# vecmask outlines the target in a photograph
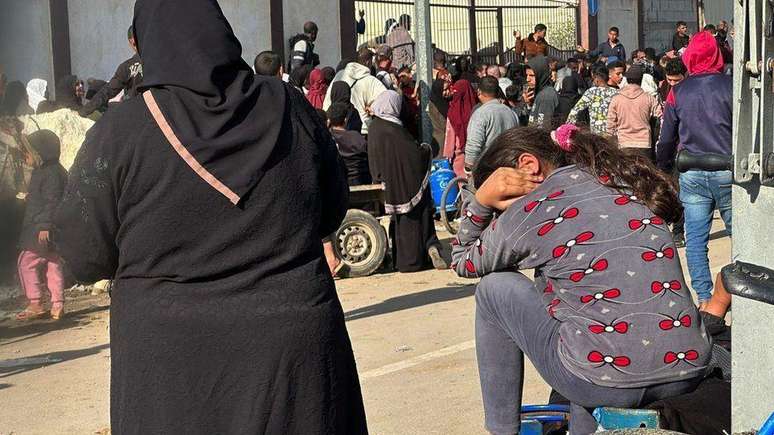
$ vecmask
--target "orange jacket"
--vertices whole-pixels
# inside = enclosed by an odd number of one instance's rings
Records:
[[[544,38],[539,41],[534,41],[532,33],[526,38],[517,40],[515,48],[517,54],[521,55],[527,59],[540,55],[547,56],[548,52],[548,44]]]

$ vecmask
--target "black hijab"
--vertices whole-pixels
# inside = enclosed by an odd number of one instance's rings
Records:
[[[351,106],[351,88],[346,82],[342,81],[337,81],[332,83],[331,88],[331,93],[330,95],[331,103],[345,103]]]
[[[140,91],[151,91],[167,121],[186,149],[206,170],[227,187],[240,199],[259,183],[265,171],[265,167],[277,144],[286,110],[287,96],[283,83],[278,78],[257,76],[241,57],[242,48],[216,0],[137,0],[135,7],[134,30],[143,65],[143,81]]]
[[[529,59],[529,67],[534,71],[536,82],[536,86],[535,95],[545,88],[553,87],[551,71],[548,59],[544,56],[540,55]]]
[[[76,93],[76,87],[78,83],[78,78],[73,75],[68,75],[62,77],[57,80],[55,88],[56,92],[55,97],[55,103],[54,105],[57,110],[59,109],[66,108],[74,110],[78,110],[83,106],[82,102]]]
[[[0,116],[17,116],[23,114],[22,102],[25,102],[27,98],[26,88],[22,82],[18,81],[14,81],[6,84],[5,94],[0,105]]]

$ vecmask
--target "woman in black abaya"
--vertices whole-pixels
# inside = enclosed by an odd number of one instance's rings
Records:
[[[403,126],[400,118],[402,97],[394,91],[389,90],[381,93],[371,106],[374,118],[369,127],[368,146],[369,166],[374,183],[385,183],[385,211],[393,216],[395,265],[399,272],[413,272],[425,269],[431,265],[440,270],[449,268],[440,254],[440,244],[437,237],[434,224],[434,210],[428,185],[429,177],[430,148],[419,146],[410,134]]]
[[[255,76],[241,57],[241,46],[215,0],[137,0],[134,27],[144,69],[142,95],[109,110],[89,134],[77,157],[58,217],[58,247],[77,279],[89,282],[104,278],[114,278],[111,309],[111,417],[113,434],[361,434],[367,431],[356,367],[341,308],[319,241],[338,227],[347,209],[347,178],[332,139],[302,95],[275,78]]]

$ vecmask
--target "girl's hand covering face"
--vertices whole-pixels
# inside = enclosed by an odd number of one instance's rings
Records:
[[[497,169],[478,189],[476,193],[476,200],[483,206],[500,210],[505,210],[518,199],[528,194],[538,187],[543,180],[543,177],[538,175],[532,175],[528,170],[522,169],[502,167]]]

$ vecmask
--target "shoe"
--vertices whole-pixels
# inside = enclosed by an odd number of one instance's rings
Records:
[[[684,234],[675,234],[674,236],[673,234],[674,243],[677,248],[684,248],[685,246],[685,239]]]
[[[51,318],[52,319],[56,321],[60,320],[64,315],[64,310],[63,306],[58,308],[53,308],[50,310],[50,314]]]
[[[437,270],[446,270],[450,268],[446,261],[442,257],[438,246],[433,246],[428,249],[428,255],[430,256],[433,266]]]

